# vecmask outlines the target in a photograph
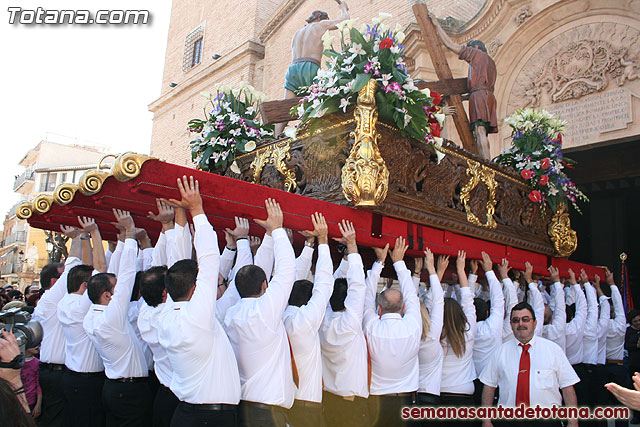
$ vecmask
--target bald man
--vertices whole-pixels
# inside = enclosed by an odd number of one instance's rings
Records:
[[[401,421],[400,416],[402,407],[413,405],[419,381],[419,370],[418,355],[422,327],[418,296],[410,273],[403,260],[407,247],[406,240],[399,236],[391,253],[391,258],[398,277],[401,290],[387,289],[378,296],[378,310],[376,310],[375,296],[377,288],[377,281],[369,280],[367,284],[363,325],[371,359],[370,414],[373,425],[379,426],[398,425]]]

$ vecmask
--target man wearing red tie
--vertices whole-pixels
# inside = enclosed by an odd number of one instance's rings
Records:
[[[506,342],[496,351],[479,377],[484,386],[482,397],[482,406],[492,406],[496,388],[500,389],[498,403],[504,407],[518,407],[523,404],[527,407],[542,407],[561,406],[563,398],[566,406],[577,406],[577,399],[573,386],[579,379],[562,350],[557,344],[534,334],[537,323],[533,309],[529,304],[522,302],[513,307],[510,317],[514,338]],[[495,424],[502,426],[537,426],[547,422],[537,419],[526,420],[505,420]],[[493,425],[489,419],[483,421],[483,427],[489,427]],[[549,420],[549,425],[560,425],[560,420]],[[571,419],[568,426],[577,426],[577,420]]]

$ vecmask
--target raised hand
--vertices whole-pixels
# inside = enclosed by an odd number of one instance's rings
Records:
[[[589,282],[589,279],[584,269],[581,269],[580,278],[581,283],[583,284]]]
[[[438,257],[437,264],[437,274],[440,282],[442,282],[443,277],[445,272],[448,267],[449,263],[449,256],[444,256],[442,255]]]
[[[615,282],[614,280],[613,273],[607,268],[609,267],[605,267],[605,275],[607,284],[608,284],[611,286],[615,286]]]
[[[177,179],[177,185],[182,199],[179,201],[175,199],[169,199],[169,204],[175,207],[180,207],[189,210],[192,216],[196,216],[204,213],[202,198],[199,189],[199,182],[190,175],[189,180],[185,174],[183,177]]]
[[[4,330],[1,330],[0,345],[0,361],[6,363],[11,362],[14,358],[20,354],[20,349],[17,340],[12,332],[8,332]],[[20,378],[20,369],[0,368],[0,377],[10,382],[19,378]]]
[[[550,272],[550,276],[551,280],[553,283],[560,282],[560,279],[559,270],[553,266],[549,266],[548,271]]]
[[[472,259],[469,264],[470,270],[470,274],[477,274],[478,269],[479,265],[479,261],[474,259]]]
[[[267,219],[265,220],[255,219],[254,221],[266,229],[268,234],[271,234],[275,229],[282,228],[283,224],[283,214],[279,204],[273,199],[270,198],[265,200],[265,204],[267,213]]]
[[[465,275],[466,251],[460,250],[458,252],[458,256],[456,260],[456,268],[459,275]]]
[[[387,243],[383,248],[373,247],[373,249],[376,255],[377,259],[377,261],[383,264],[384,264],[385,261],[387,257],[389,248],[389,244]]]
[[[342,235],[342,238],[335,238],[333,239],[347,246],[347,254],[357,253],[356,232],[353,224],[349,221],[343,219],[338,224],[339,229]]]
[[[80,236],[82,232],[82,231],[75,227],[62,225],[60,227],[62,234],[69,238],[74,239]]]
[[[322,213],[316,212],[311,216],[312,223],[314,227],[314,230],[306,230],[300,233],[307,237],[307,241],[310,237],[312,243],[314,237],[318,239],[318,244],[328,244],[328,227],[325,219]]]
[[[531,263],[527,261],[525,264],[524,278],[527,283],[528,284],[533,282],[532,274],[533,270],[533,267]]]
[[[571,268],[568,269],[569,279],[570,283],[573,285],[577,284],[577,282],[575,274]]]
[[[594,281],[593,281],[594,286],[599,287],[600,287],[600,276],[597,274],[595,274],[594,277]]]
[[[418,258],[414,258],[414,274],[418,275],[419,276],[422,270],[424,265],[424,261],[422,257],[416,257]]]
[[[116,209],[114,207],[113,211],[116,221],[118,228],[127,232],[133,232],[135,238],[135,224],[129,212],[127,211]]]
[[[486,252],[482,251],[481,253],[482,259],[482,266],[484,271],[487,272],[492,270],[493,268],[493,264],[490,257]]]
[[[430,249],[426,246],[424,253],[425,257],[424,259],[426,268],[429,274],[429,275],[436,274],[437,274],[437,272],[435,267],[434,256]],[[440,262],[440,258],[444,258],[445,257],[440,257],[438,261],[439,264]],[[447,260],[447,266],[448,264],[448,258]]]
[[[509,261],[505,258],[503,258],[501,264],[498,264],[497,267],[501,280],[503,280],[507,278],[508,277],[508,273],[511,268],[510,266],[509,268]]]
[[[147,249],[152,247],[150,238],[149,237],[145,229],[140,228],[136,228],[135,231],[135,236],[142,250],[143,249]]]
[[[255,236],[250,236],[249,238],[250,246],[252,253],[255,255],[262,242],[262,238]]]
[[[158,214],[155,214],[151,211],[149,211],[147,216],[151,219],[160,222],[164,225],[169,224],[173,225],[173,223],[175,212],[174,208],[170,205],[163,199],[156,199],[156,205],[158,209]]]
[[[395,241],[395,245],[391,252],[390,256],[393,263],[403,260],[405,254],[407,249],[408,249],[408,245],[403,237],[399,236]]]
[[[87,217],[82,217],[78,216],[78,220],[79,224],[85,233],[89,233],[94,232],[99,229],[98,228],[96,224],[95,219]]]
[[[234,240],[234,244],[239,239],[244,238],[248,238],[249,232],[249,223],[248,219],[236,216],[234,219],[235,221],[235,227],[233,230],[228,228],[225,229],[225,238],[228,234]]]

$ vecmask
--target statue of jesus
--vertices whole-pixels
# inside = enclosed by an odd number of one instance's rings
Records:
[[[349,19],[348,6],[344,0],[335,0],[342,12],[341,16],[335,20],[330,20],[327,12],[316,10],[306,20],[307,24],[294,34],[291,45],[292,49],[292,61],[285,75],[285,99],[293,98],[297,96],[296,91],[303,87],[310,86],[321,64],[322,53],[324,49],[323,46],[322,37],[327,30],[333,30],[337,29],[336,25],[340,22]],[[274,134],[277,138],[282,132],[286,123],[277,123]]]

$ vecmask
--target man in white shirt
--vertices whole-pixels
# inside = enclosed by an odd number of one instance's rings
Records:
[[[315,229],[307,235],[318,239],[318,258],[315,272],[314,283],[303,279],[297,280],[294,284],[283,319],[291,347],[293,360],[295,368],[294,379],[298,383],[294,403],[288,415],[289,423],[297,427],[312,426],[325,426],[322,411],[322,365],[319,334],[319,330],[332,290],[333,279],[332,275],[333,267],[328,244],[328,229],[324,217],[318,213],[314,213],[312,220]]]
[[[67,278],[69,270],[76,265],[81,264],[82,251],[80,230],[73,227],[66,227],[62,226],[61,229],[64,235],[71,239],[71,244],[68,256],[64,265],[57,263],[50,264],[44,267],[41,273],[41,286],[45,291],[38,303],[33,314],[33,319],[39,321],[43,329],[43,337],[40,348],[39,380],[43,395],[40,422],[42,426],[63,426],[64,399],[61,384],[62,374],[65,369],[65,342],[63,330],[57,316],[57,305],[67,292]]]
[[[513,309],[510,316],[514,338],[500,346],[480,375],[480,379],[484,385],[482,397],[482,406],[492,406],[496,388],[500,389],[498,404],[509,407],[518,407],[522,405],[533,408],[537,405],[542,407],[561,406],[563,398],[566,406],[577,406],[577,400],[573,386],[579,379],[558,345],[533,333],[537,324],[533,308],[528,303],[519,303]],[[528,425],[535,426],[540,424],[540,420],[533,419],[512,423],[516,425]],[[577,419],[571,419],[568,426],[578,426]],[[491,420],[484,420],[483,427],[493,426]],[[506,420],[500,425],[511,425],[512,421]],[[558,419],[557,425],[561,425]]]
[[[566,346],[566,314],[565,295],[562,283],[560,281],[559,270],[553,266],[550,266],[549,269],[552,286],[551,296],[555,302],[554,307],[554,311],[551,310],[550,305],[545,305],[543,333],[542,337],[554,342],[561,347],[564,353]]]
[[[568,269],[571,298],[575,298],[575,311],[567,309],[566,342],[566,355],[574,370],[580,378],[584,377],[583,352],[583,342],[584,332],[587,315],[587,303],[585,294],[576,279],[575,274],[571,269]],[[575,386],[577,396],[584,395],[581,390],[583,386],[582,382]]]
[[[415,399],[415,394],[419,385],[419,372],[418,353],[422,328],[422,324],[418,296],[409,271],[404,263],[403,258],[408,246],[404,238],[398,237],[390,254],[400,285],[400,291],[393,289],[386,289],[378,295],[376,304],[377,283],[372,280],[368,281],[367,285],[363,326],[371,360],[371,381],[369,401],[372,423],[376,426],[387,426],[401,423],[400,415],[402,407],[411,406]]]
[[[330,298],[330,307],[327,308],[320,331],[321,349],[323,361],[323,378],[324,382],[323,411],[327,425],[351,427],[370,426],[368,404],[369,387],[368,362],[368,351],[362,327],[366,289],[363,264],[357,248],[355,227],[346,220],[338,224],[343,237],[339,241],[347,246],[347,279],[339,278],[334,281],[333,293]]]
[[[240,404],[240,420],[242,426],[286,426],[286,411],[293,405],[295,390],[290,349],[283,317],[295,279],[295,254],[286,233],[282,227],[283,215],[279,205],[275,200],[267,199],[265,203],[268,215],[266,220],[255,220],[270,232],[273,239],[275,258],[274,275],[268,283],[264,270],[255,265],[247,265],[238,271],[235,278],[235,285],[241,299],[237,304],[227,310],[225,318],[225,327],[237,359],[242,389],[242,400]]]
[[[217,237],[204,212],[198,181],[185,176],[177,181],[182,200],[170,200],[173,205],[190,211],[195,227],[195,237],[194,242],[199,263],[189,259],[181,259],[171,266],[166,275],[166,289],[174,302],[162,311],[157,322],[159,343],[166,350],[173,372],[170,388],[180,401],[171,420],[171,426],[198,426],[206,424],[225,426],[237,426],[237,405],[240,399],[240,384],[236,360],[227,336],[216,318],[216,299],[220,256]]]
[[[99,353],[104,365],[106,378],[103,390],[103,399],[107,420],[106,426],[125,426],[146,425],[150,419],[152,398],[148,383],[148,366],[143,349],[128,318],[128,305],[131,295],[136,273],[137,246],[135,225],[131,216],[128,212],[113,209],[118,224],[125,229],[125,242],[120,256],[117,279],[108,274],[99,274],[91,277],[87,286],[87,292],[92,304],[83,322],[83,327]]]

